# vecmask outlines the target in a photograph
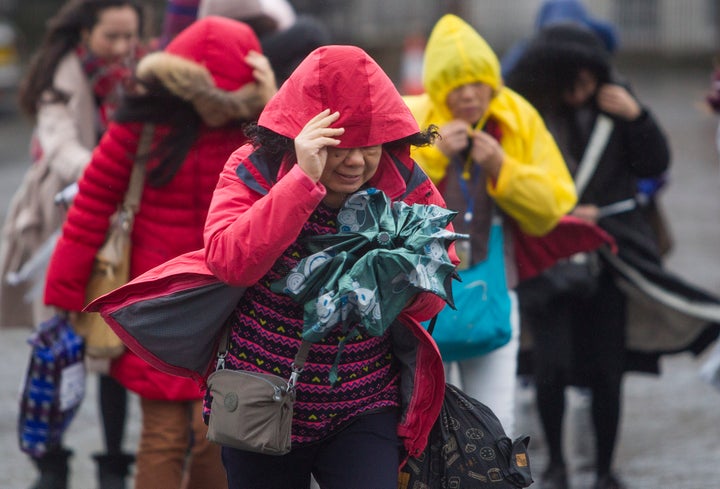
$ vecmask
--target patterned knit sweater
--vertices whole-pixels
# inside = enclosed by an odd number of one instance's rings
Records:
[[[298,382],[292,429],[292,441],[293,445],[310,443],[323,439],[359,415],[383,409],[394,408],[400,406],[398,369],[393,359],[389,334],[374,338],[363,333],[348,339],[342,352],[338,369],[338,383],[330,385],[329,374],[338,353],[338,345],[344,335],[338,326],[320,342],[312,345],[306,364]],[[337,210],[320,204],[305,225],[298,239],[255,286],[248,289],[233,314],[229,349],[225,366],[229,369],[271,373],[286,379],[290,376],[293,359],[300,346],[303,327],[303,307],[288,296],[271,292],[270,284],[285,277],[301,258],[310,254],[303,244],[307,237],[337,232],[336,218]],[[206,414],[210,404],[209,395],[206,401]]]

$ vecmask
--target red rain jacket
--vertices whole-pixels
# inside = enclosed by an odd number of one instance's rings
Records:
[[[89,309],[99,310],[131,349],[158,368],[203,382],[214,366],[213,357],[222,320],[235,305],[244,287],[252,284],[265,274],[284,250],[295,240],[303,224],[326,194],[324,186],[313,181],[292,161],[284,160],[275,179],[266,163],[247,145],[234,153],[223,170],[214,195],[205,230],[205,250],[186,254],[142,275],[129,284],[95,301]],[[326,108],[340,111],[340,120],[334,125],[346,128],[340,147],[358,147],[392,142],[418,132],[417,124],[389,79],[373,60],[358,48],[347,46],[327,46],[311,53],[268,104],[259,119],[259,124],[293,139],[309,119]],[[402,378],[403,413],[397,430],[409,455],[419,455],[425,447],[429,433],[439,413],[444,397],[444,372],[438,348],[419,322],[429,319],[442,309],[444,302],[437,295],[421,294],[400,315],[393,335],[394,349],[404,371]],[[378,171],[368,184],[384,191],[391,199],[411,203],[445,205],[442,197],[426,175],[409,157],[409,146],[385,146]],[[183,330],[173,332],[170,338],[162,330],[162,321],[153,321],[153,317],[188,317]]]

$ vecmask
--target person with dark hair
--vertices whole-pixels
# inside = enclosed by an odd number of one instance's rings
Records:
[[[590,13],[582,0],[545,0],[540,6],[535,17],[533,34],[550,25],[561,23],[575,23],[591,29],[602,41],[608,52],[612,54],[616,52],[620,43],[617,28],[611,22],[595,17]],[[502,73],[505,77],[514,67],[526,48],[530,39],[529,37],[518,41],[509,48],[501,58]]]
[[[619,83],[610,61],[610,54],[602,40],[588,28],[572,23],[560,23],[543,28],[531,41],[506,78],[508,86],[527,98],[539,111],[555,138],[578,188],[579,203],[570,214],[597,224],[615,238],[621,259],[642,249],[642,257],[660,264],[660,253],[657,238],[636,200],[638,179],[659,176],[669,168],[670,154],[667,139],[653,116],[624,83]],[[532,336],[534,373],[538,409],[549,452],[549,461],[541,482],[542,489],[565,489],[569,487],[566,465],[562,447],[562,426],[565,409],[565,386],[570,385],[588,386],[591,393],[591,412],[595,438],[597,489],[619,489],[625,487],[611,468],[620,419],[623,374],[629,364],[626,355],[628,301],[604,261],[585,256],[595,264],[593,274],[587,277],[588,287],[552,294],[546,280],[561,273],[562,268],[552,268],[538,279],[521,284],[518,289],[523,327],[527,326]]]
[[[78,178],[90,158],[90,153],[99,140],[123,93],[131,82],[132,69],[141,54],[140,37],[142,26],[142,10],[134,0],[72,0],[64,5],[48,22],[47,29],[40,46],[32,58],[19,88],[19,104],[24,113],[36,123],[30,147],[33,164],[10,205],[3,235],[2,276],[19,271],[27,261],[60,226],[64,218],[64,211],[54,203],[55,195]],[[31,309],[26,306],[23,297],[40,280],[10,288],[3,279],[1,292],[0,325],[36,325],[52,316],[52,311],[44,307],[40,296]]]
[[[228,160],[218,182],[205,226],[205,261],[209,270],[223,283],[248,287],[229,318],[230,340],[223,368],[289,376],[304,332],[304,304],[270,287],[312,252],[308,239],[339,232],[344,202],[361,189],[379,189],[393,202],[445,206],[442,198],[427,176],[410,158],[410,145],[430,143],[432,133],[421,131],[387,74],[359,47],[329,45],[314,50],[295,70],[263,111],[252,134],[252,143],[239,148]],[[322,489],[397,489],[399,465],[422,450],[442,404],[444,381],[441,360],[433,341],[418,321],[428,320],[444,306],[444,300],[432,293],[418,293],[384,331],[373,333],[354,320],[348,325],[328,323],[324,337],[311,344],[306,362],[296,384],[291,451],[284,455],[266,455],[223,446],[222,455],[230,488],[297,489],[309,488],[312,474]],[[211,392],[205,405],[212,420]]]
[[[617,27],[609,21],[595,16],[589,11],[582,0],[545,0],[538,10],[534,24],[534,34],[551,25],[564,24],[573,24],[587,28],[595,34],[602,43],[609,55],[614,55],[618,52],[620,45],[620,37]],[[658,234],[662,256],[666,255],[671,251],[673,244],[673,238],[661,203],[660,192],[668,183],[668,175],[662,174],[657,176],[638,179],[637,184],[638,195],[644,202],[643,209]],[[520,40],[510,47],[502,57],[501,62],[503,77],[510,72],[521,57],[532,37],[528,37]]]
[[[298,14],[289,0],[167,0],[160,43],[161,47],[170,42],[175,35],[194,21],[207,16],[219,16],[241,21],[249,25],[260,39],[263,52],[268,58],[274,71],[278,85],[282,84],[302,60],[314,49],[330,43],[331,37],[329,29],[317,18],[311,15]]]
[[[241,126],[255,119],[276,90],[274,75],[253,31],[245,24],[225,18],[209,17],[193,24],[180,34],[162,51],[147,55],[140,61],[135,72],[140,89],[125,99],[96,149],[78,184],[78,193],[70,209],[48,269],[45,291],[45,303],[70,312],[70,320],[87,305],[85,291],[90,278],[94,259],[105,238],[112,214],[123,200],[129,181],[141,133],[150,124],[154,131],[148,159],[140,206],[135,216],[131,239],[130,277],[134,277],[178,255],[202,247],[202,231],[213,190],[222,167],[231,153],[247,141]],[[227,486],[218,447],[206,440],[206,427],[202,418],[202,393],[194,381],[161,373],[129,350],[111,362],[110,374],[128,389],[139,395],[142,415],[142,429],[136,460],[135,489],[176,488],[221,489]]]
[[[270,61],[280,86],[305,57],[316,48],[330,43],[331,36],[328,28],[318,19],[310,15],[298,14],[288,0],[200,0],[198,11],[198,18],[210,15],[224,16],[248,23],[254,30],[260,39],[263,51]]]
[[[138,3],[132,0],[74,0],[66,3],[47,23],[47,29],[40,46],[32,58],[19,88],[19,106],[35,123],[31,144],[32,164],[10,204],[0,244],[0,327],[38,325],[54,313],[43,305],[40,291],[47,260],[39,259],[36,274],[18,283],[10,284],[6,278],[11,273],[19,273],[52,242],[64,219],[64,210],[55,204],[55,195],[77,179],[90,159],[91,152],[105,130],[123,94],[129,87],[133,68],[142,51],[140,43],[144,13]],[[99,410],[102,420],[105,453],[95,454],[101,489],[116,487],[111,481],[122,480],[134,457],[122,452],[127,402],[127,391],[110,377],[101,373],[99,377]],[[40,472],[36,488],[66,487],[70,450],[57,446],[40,459],[33,459]],[[36,296],[30,306],[27,296]]]

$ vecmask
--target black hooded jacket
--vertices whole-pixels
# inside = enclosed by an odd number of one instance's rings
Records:
[[[571,172],[575,175],[600,111],[594,97],[582,108],[573,108],[563,103],[563,93],[572,88],[580,70],[587,69],[598,79],[598,86],[607,83],[621,84],[630,90],[627,84],[620,83],[610,64],[610,56],[601,41],[590,30],[575,24],[558,24],[541,30],[531,42],[522,57],[506,78],[507,85],[525,97],[538,109],[556,140]],[[579,204],[593,204],[601,207],[636,197],[638,179],[660,176],[669,168],[670,152],[666,137],[647,107],[643,106],[641,115],[637,119],[630,121],[608,114],[614,126],[596,169],[585,190],[579,197]],[[622,253],[627,232],[633,233],[631,240],[635,245],[641,241],[649,254],[656,254],[654,239],[648,240],[654,233],[639,209],[600,219],[598,224],[615,237]]]

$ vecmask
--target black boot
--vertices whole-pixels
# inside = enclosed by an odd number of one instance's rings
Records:
[[[40,458],[32,458],[40,473],[39,477],[30,489],[67,489],[69,472],[68,459],[73,453],[69,450],[62,448],[48,452]]]
[[[129,468],[136,458],[133,455],[121,453],[115,454],[97,454],[93,456],[97,464],[99,487],[101,489],[126,489],[125,480],[129,472]]]

